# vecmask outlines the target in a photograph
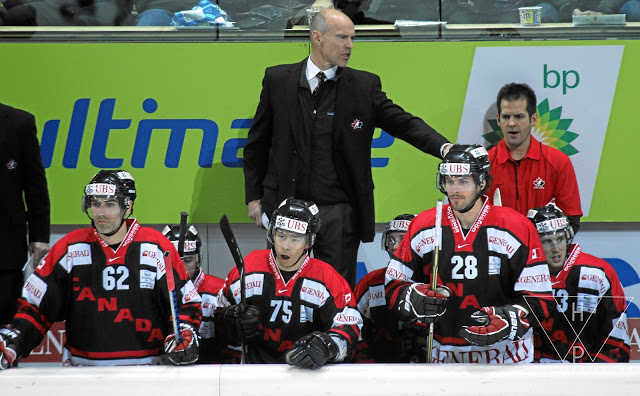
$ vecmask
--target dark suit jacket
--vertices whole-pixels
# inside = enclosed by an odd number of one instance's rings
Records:
[[[0,263],[0,270],[11,270],[21,268],[27,260],[27,222],[29,242],[49,242],[50,230],[50,204],[46,177],[41,157],[34,116],[30,113],[0,104],[0,184],[2,188],[0,195],[0,247],[4,256]]]
[[[341,76],[338,80],[333,126],[333,150],[335,165],[339,179],[358,215],[360,238],[363,242],[372,241],[375,235],[374,188],[371,170],[371,145],[374,128],[379,127],[395,137],[406,141],[424,152],[440,158],[440,148],[447,140],[420,119],[406,112],[390,100],[382,90],[379,77],[373,73],[343,67]],[[298,63],[267,68],[259,103],[244,151],[245,194],[247,203],[260,198],[264,210],[269,216],[282,200],[295,195],[298,169],[304,159],[299,158],[297,149],[301,144],[302,136],[297,127],[302,124],[297,92],[301,73],[307,59]]]

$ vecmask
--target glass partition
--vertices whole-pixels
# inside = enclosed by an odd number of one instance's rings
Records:
[[[314,2],[298,0],[220,0],[216,2],[191,0],[8,0],[0,10],[0,41],[120,41],[185,42],[306,40],[308,36],[308,21],[319,8],[333,7],[343,10],[355,23],[359,40],[429,41],[434,40],[505,40],[635,38],[640,36],[640,0],[611,0],[606,5],[588,0],[548,0],[544,2],[536,0],[318,0]]]

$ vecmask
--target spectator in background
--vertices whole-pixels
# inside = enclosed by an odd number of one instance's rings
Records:
[[[24,279],[22,269],[30,252],[32,258],[31,263],[37,264],[49,250],[50,226],[50,203],[46,177],[37,136],[35,119],[32,114],[0,103],[0,177],[0,181],[3,191],[0,195],[1,211],[0,243],[4,256],[0,263],[0,324],[9,323],[17,309],[17,301],[20,296]]]
[[[497,120],[504,136],[489,152],[493,182],[487,191],[488,198],[493,199],[496,189],[500,190],[502,205],[512,208],[525,216],[530,208],[543,206],[555,199],[556,205],[564,211],[575,233],[579,230],[582,212],[577,181],[573,166],[568,156],[559,150],[543,144],[531,136],[531,130],[538,121],[536,109],[537,103],[535,92],[526,84],[509,83],[502,87],[497,96]]]
[[[36,22],[38,26],[116,26],[124,24],[131,15],[131,0],[36,0],[28,2],[36,11]]]
[[[439,10],[440,0],[362,0],[356,14],[350,18],[357,24],[394,24],[396,20],[409,20],[436,21],[440,19]]]
[[[519,23],[519,12],[517,8],[527,6],[526,0],[442,0],[442,9],[443,19],[449,23],[454,24],[483,24],[502,23],[515,24]]]
[[[170,26],[175,12],[189,10],[198,4],[198,0],[135,0],[136,11],[138,15],[135,24],[138,26]]]
[[[568,22],[572,22],[573,15],[595,15],[618,14],[626,14],[626,21],[631,22],[636,22],[640,21],[640,0],[548,0],[548,1],[537,5],[543,6],[541,21],[545,23]]]
[[[218,345],[214,339],[214,330],[213,313],[217,307],[217,295],[222,288],[225,280],[205,273],[202,269],[201,265],[202,261],[202,241],[197,230],[193,225],[189,225],[186,231],[183,250],[185,255],[182,258],[186,271],[198,292],[202,300],[202,321],[199,329],[200,341],[200,347],[198,363],[222,363],[220,353],[223,345]],[[179,240],[179,225],[167,225],[162,232],[173,243],[176,250],[180,251],[178,244]]]
[[[628,362],[630,355],[630,339],[627,330],[626,301],[623,288],[613,267],[606,261],[583,252],[578,244],[572,244],[573,232],[563,212],[553,204],[529,210],[528,216],[535,226],[540,237],[550,274],[554,297],[557,304],[557,310],[553,310],[550,317],[542,322],[540,326],[535,328],[535,360],[542,362]]]

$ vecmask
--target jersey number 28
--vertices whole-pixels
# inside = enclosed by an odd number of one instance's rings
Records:
[[[452,279],[475,279],[478,274],[477,264],[477,260],[475,256],[467,256],[463,258],[456,255],[451,258],[451,262],[454,266],[452,270]]]

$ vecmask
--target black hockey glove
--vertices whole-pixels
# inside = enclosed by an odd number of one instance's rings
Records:
[[[517,340],[521,339],[531,326],[526,318],[528,313],[523,307],[516,305],[506,305],[497,307],[484,307],[479,311],[474,312],[471,316],[471,320],[479,324],[472,326],[463,326],[460,332],[461,336],[466,339],[469,343],[480,346],[484,346],[491,345],[506,339],[513,340]]]
[[[18,339],[19,331],[5,327],[0,329],[0,370],[6,369],[14,366],[17,364],[19,356],[19,351],[17,337]]]
[[[322,367],[328,361],[335,359],[339,352],[338,346],[329,334],[324,332],[314,332],[301,338],[295,342],[293,347],[286,355],[286,362],[290,365],[302,368],[315,368]]]
[[[408,287],[398,305],[398,310],[401,320],[407,324],[419,321],[426,323],[431,323],[446,312],[446,304],[451,293],[447,287],[443,286],[437,286],[436,292],[432,291],[429,285],[419,283],[415,283]]]
[[[242,304],[238,304],[227,307],[220,312],[224,325],[227,337],[232,343],[240,343],[252,340],[258,336],[260,332],[259,326],[260,324],[260,311],[255,305],[247,305],[246,309]]]
[[[167,352],[167,358],[172,365],[186,365],[195,363],[198,359],[199,355],[199,345],[198,336],[191,325],[184,323],[180,323],[180,328],[179,330],[182,338],[182,342],[174,347],[173,346],[176,342],[174,333],[165,338],[165,350]]]

